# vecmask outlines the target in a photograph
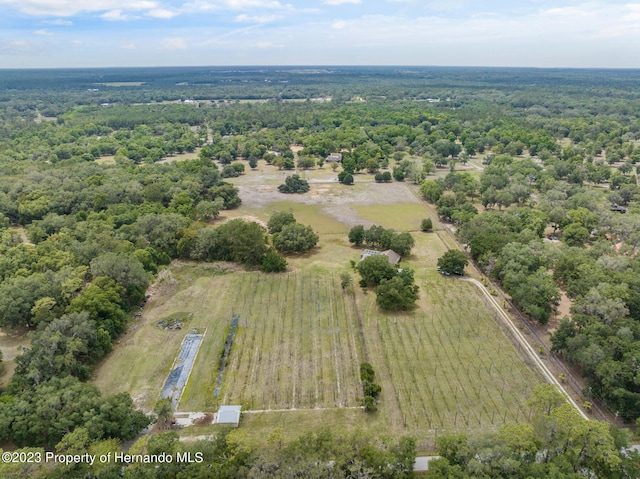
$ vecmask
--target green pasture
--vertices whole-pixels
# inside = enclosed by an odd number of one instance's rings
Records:
[[[290,201],[277,201],[266,206],[255,214],[266,222],[273,213],[277,211],[290,211],[295,217],[298,222],[307,225],[311,225],[316,233],[321,234],[347,234],[349,228],[343,223],[337,220],[332,216],[324,211],[322,205],[297,203]]]
[[[428,216],[424,206],[419,203],[392,203],[394,204],[371,205],[361,205],[354,207],[361,218],[376,224],[399,231],[420,231],[420,224],[422,220]]]

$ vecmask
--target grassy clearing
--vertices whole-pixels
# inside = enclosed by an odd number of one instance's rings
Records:
[[[116,164],[115,155],[110,155],[106,156],[103,156],[94,160],[96,164],[105,165],[114,165]]]
[[[239,433],[256,442],[265,441],[276,427],[282,427],[287,439],[321,426],[350,429],[388,435],[415,434],[420,450],[432,449],[435,435],[445,432],[477,432],[497,429],[502,423],[529,418],[525,403],[528,392],[542,381],[533,368],[523,362],[492,316],[491,312],[473,285],[437,275],[435,265],[451,240],[436,220],[433,233],[412,232],[416,242],[413,255],[402,262],[415,270],[421,296],[416,311],[386,314],[376,307],[374,293],[362,293],[354,273],[354,295],[343,294],[339,285],[339,272],[349,270],[349,260],[357,260],[361,249],[350,247],[345,234],[350,224],[373,222],[399,230],[416,229],[421,219],[429,215],[429,208],[417,201],[406,184],[383,185],[364,183],[351,188],[330,184],[326,187],[337,196],[320,195],[317,203],[305,195],[282,199],[278,194],[243,196],[243,206],[225,214],[231,217],[251,215],[266,221],[272,211],[292,209],[299,222],[312,225],[321,235],[319,246],[309,253],[288,257],[289,272],[277,275],[241,271],[236,267],[177,262],[171,265],[176,284],[154,293],[141,321],[136,322],[96,374],[96,383],[106,392],[127,391],[147,410],[153,407],[186,332],[194,328],[206,328],[206,335],[179,408],[184,411],[212,411],[220,404],[241,404],[247,409],[268,412],[245,413]],[[363,359],[372,362],[383,391],[379,411],[371,416],[358,409],[361,393],[358,368]],[[240,314],[240,321],[218,399],[213,398],[221,349],[233,314]],[[171,332],[157,328],[156,322],[177,314],[193,314],[185,330]],[[208,429],[195,428],[185,434],[207,434]],[[393,195],[380,196],[391,188]],[[221,266],[230,270],[219,275]],[[364,328],[360,331],[358,311]]]
[[[137,405],[147,411],[152,410],[180,347],[185,334],[195,329],[206,329],[206,340],[201,347],[200,355],[206,347],[215,347],[222,344],[226,325],[230,319],[223,299],[229,284],[226,275],[219,275],[219,270],[198,265],[192,270],[190,265],[174,264],[171,268],[176,281],[174,285],[160,285],[155,287],[152,296],[141,318],[131,323],[128,329],[94,374],[96,384],[102,391],[109,393],[129,391]],[[158,322],[174,317],[178,313],[185,316],[192,312],[192,316],[184,325],[183,329],[174,331],[163,329],[157,326]],[[232,280],[236,278],[235,274],[229,276]]]
[[[166,157],[156,163],[170,163],[189,160],[197,159],[199,154],[199,148],[196,148],[196,150],[192,152],[188,152],[184,153],[176,154]]]
[[[347,226],[330,215],[324,212],[321,205],[305,204],[296,203],[292,201],[278,201],[270,204],[256,213],[258,217],[267,221],[272,214],[276,211],[291,211],[299,223],[312,225],[317,234],[342,234],[348,231]]]
[[[373,223],[378,224],[387,228],[392,228],[398,231],[419,231],[421,220],[428,216],[423,205],[416,203],[394,203],[396,204],[378,205],[369,205],[357,206],[355,209],[361,217]]]

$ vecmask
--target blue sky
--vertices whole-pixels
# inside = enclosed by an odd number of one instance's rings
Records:
[[[611,0],[607,1],[487,0],[155,0],[0,0],[0,68],[217,65],[437,65],[640,68],[640,2]]]

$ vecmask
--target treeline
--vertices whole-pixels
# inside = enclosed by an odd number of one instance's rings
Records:
[[[121,166],[103,167],[72,159],[40,167],[20,167],[20,173],[3,175],[0,206],[0,325],[32,329],[31,345],[16,360],[16,369],[0,400],[0,437],[18,446],[41,446],[52,449],[69,433],[85,429],[90,440],[131,439],[152,420],[137,410],[128,394],[102,396],[95,386],[83,382],[90,377],[94,365],[110,351],[114,340],[123,332],[134,309],[145,302],[145,291],[158,268],[178,257],[190,227],[197,224],[195,231],[207,225],[201,222],[216,217],[223,208],[239,205],[236,188],[223,182],[216,166],[211,161],[141,167]]]
[[[193,442],[182,442],[176,432],[143,436],[125,452],[113,440],[95,440],[86,428],[79,428],[57,444],[54,451],[59,454],[90,454],[98,456],[92,465],[85,461],[67,465],[38,462],[24,466],[5,462],[0,465],[0,475],[17,479],[107,477],[163,479],[169,477],[178,479],[221,478],[275,479],[295,477],[337,479],[364,477],[375,479],[412,479],[415,457],[415,440],[409,437],[374,439],[360,433],[341,433],[325,429],[303,434],[296,440],[284,442],[284,430],[278,428],[268,436],[266,445],[256,447],[229,431],[216,433],[212,439]],[[24,448],[14,452],[39,453],[44,457],[44,449]],[[116,454],[126,454],[133,458],[129,461],[115,461]],[[148,462],[133,460],[141,455],[159,459]],[[99,456],[111,454],[111,461],[99,462]]]
[[[628,448],[631,435],[628,430],[620,430],[603,422],[585,420],[552,385],[537,387],[528,403],[532,412],[532,423],[508,424],[502,426],[496,434],[471,439],[464,434],[439,436],[436,441],[440,458],[429,461],[429,470],[425,477],[434,479],[455,478],[463,479],[472,477],[493,478],[576,478],[592,477],[613,478],[636,477],[640,474],[637,451]]]
[[[486,156],[484,170],[477,180],[467,173],[453,172],[437,180],[425,179],[420,188],[425,199],[435,203],[440,217],[457,225],[459,239],[466,245],[471,256],[486,273],[499,282],[521,311],[533,319],[546,324],[555,313],[563,290],[572,301],[572,318],[563,320],[553,337],[553,349],[562,354],[569,362],[579,364],[587,384],[585,396],[603,400],[610,408],[629,420],[640,416],[640,390],[634,380],[640,335],[636,324],[640,317],[640,263],[636,250],[640,246],[638,201],[640,190],[632,176],[618,169],[612,169],[582,150],[564,148],[547,159],[521,158],[503,154]],[[624,165],[634,163],[634,150],[627,151]],[[478,202],[485,210],[478,215]]]

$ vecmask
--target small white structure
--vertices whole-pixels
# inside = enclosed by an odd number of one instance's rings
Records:
[[[216,424],[227,425],[237,427],[239,426],[241,411],[241,405],[229,405],[227,406],[221,406],[217,414],[215,422]]]

